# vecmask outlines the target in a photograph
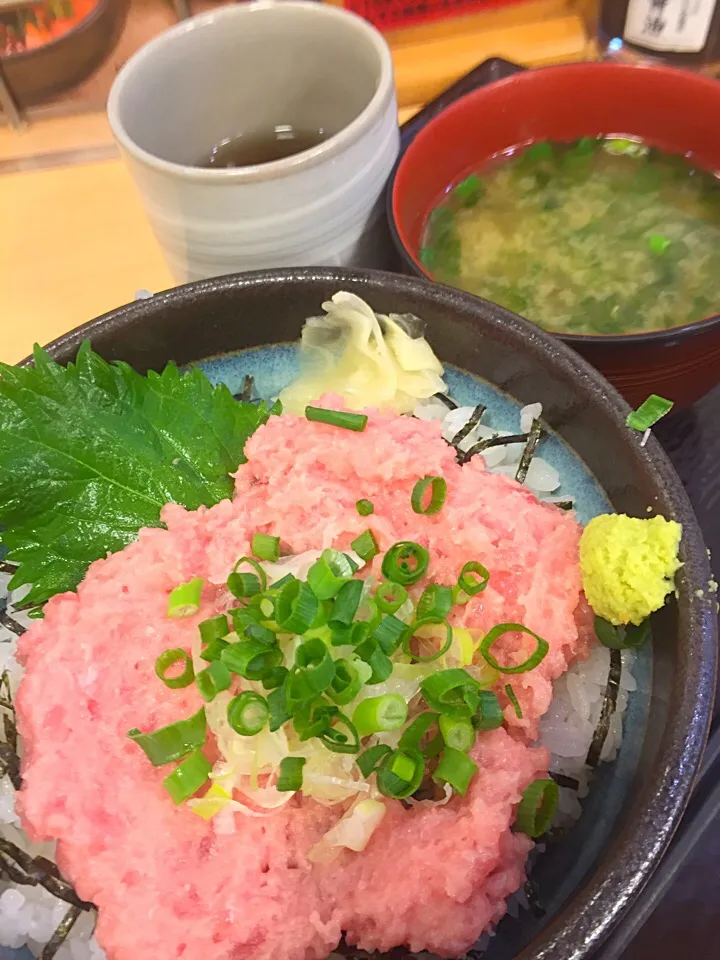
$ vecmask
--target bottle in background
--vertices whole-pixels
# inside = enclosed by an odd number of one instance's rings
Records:
[[[659,60],[679,66],[714,74],[720,73],[720,2],[716,0],[602,0],[600,13],[598,37],[601,48],[607,58],[632,61],[645,60]]]

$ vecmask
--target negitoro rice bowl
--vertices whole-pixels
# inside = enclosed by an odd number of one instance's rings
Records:
[[[104,524],[116,535],[73,593],[59,591],[84,577],[83,563],[51,525],[24,531],[6,488],[2,517],[11,558],[37,573],[29,600],[46,604],[40,621],[28,618],[27,586],[10,593],[1,648],[6,742],[2,751],[0,943],[62,958],[125,957],[324,958],[344,941],[368,950],[407,949],[438,956],[493,955],[499,920],[536,904],[532,886],[546,846],[558,844],[585,808],[613,823],[631,781],[651,683],[652,643],[643,625],[674,588],[680,527],[661,518],[622,521],[583,462],[554,434],[539,403],[521,405],[458,369],[440,366],[412,317],[378,318],[358,299],[339,294],[304,330],[304,375],[297,379],[297,349],[273,348],[207,361],[201,366],[212,382],[226,382],[249,412],[243,426],[209,388],[195,385],[213,440],[198,440],[178,381],[149,380],[112,370],[86,351],[71,376],[37,358],[36,407],[21,403],[31,381],[0,384],[1,404],[36,420],[69,400],[90,402],[103,443],[122,415],[136,475],[150,477],[149,496],[178,501],[162,509],[163,530],[141,510],[101,500]],[[163,439],[144,447],[131,421],[139,406]],[[86,474],[81,521],[100,544]],[[212,452],[235,428],[245,432],[238,451]],[[583,875],[570,870],[555,892],[560,903]],[[621,785],[594,804],[595,783],[610,777]],[[234,494],[216,474],[235,455]],[[189,422],[168,429],[173,402]],[[279,394],[287,413],[260,407]],[[16,726],[22,765],[12,761]],[[624,730],[635,727],[629,747],[620,748]]]

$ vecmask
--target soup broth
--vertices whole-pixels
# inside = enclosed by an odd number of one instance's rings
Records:
[[[422,264],[435,279],[466,290],[520,313],[550,331],[583,334],[617,334],[663,329],[703,319],[720,309],[720,179],[681,156],[666,154],[632,140],[584,138],[571,144],[542,142],[494,162],[491,167],[460,182],[428,218],[421,253]]]

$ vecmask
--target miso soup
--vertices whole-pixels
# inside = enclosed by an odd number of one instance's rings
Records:
[[[720,310],[720,180],[682,156],[666,154],[632,140],[583,138],[571,144],[543,142],[494,161],[487,169],[466,178],[451,190],[427,220],[421,253],[423,265],[434,278],[496,302],[554,332],[585,334],[619,334],[663,329],[703,319]]]

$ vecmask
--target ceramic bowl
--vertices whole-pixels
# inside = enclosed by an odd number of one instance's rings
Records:
[[[310,264],[384,266],[393,249],[384,216],[383,191],[400,146],[391,52],[380,33],[360,18],[337,7],[301,0],[261,1],[225,6],[184,21],[157,37],[130,58],[116,78],[108,100],[109,121],[171,271],[178,282],[256,268]],[[200,164],[220,142],[240,136],[267,135],[280,125],[292,125],[296,131],[324,131],[326,139],[310,149],[281,159],[234,168],[204,167]]]
[[[667,67],[588,62],[519,72],[463,96],[433,118],[417,133],[399,162],[392,185],[390,213],[394,238],[408,270],[426,276],[419,255],[425,220],[449,187],[502,152],[528,142],[547,140],[572,141],[580,137],[614,134],[635,136],[668,152],[692,154],[703,167],[720,171],[720,126],[707,120],[720,114],[720,84],[710,78]],[[696,323],[659,331],[622,335],[560,335],[561,339],[598,367],[634,406],[654,392],[672,399],[680,406],[688,406],[720,381],[720,294],[717,315]]]
[[[237,390],[247,372],[254,372],[260,393],[274,394],[292,374],[296,355],[288,345],[297,339],[304,319],[319,312],[320,304],[339,289],[356,293],[382,312],[414,313],[427,323],[426,336],[446,366],[447,376],[470,394],[487,398],[490,410],[539,400],[567,464],[577,477],[583,507],[590,487],[619,511],[646,517],[648,508],[683,524],[682,560],[677,595],[654,619],[653,647],[647,647],[627,718],[626,734],[618,760],[598,774],[582,817],[563,842],[552,846],[538,860],[532,875],[545,915],[522,911],[518,920],[504,919],[483,955],[488,960],[581,960],[589,957],[618,922],[655,868],[683,812],[699,763],[711,715],[716,662],[716,624],[712,597],[698,594],[710,577],[707,554],[687,497],[668,460],[653,437],[644,448],[625,422],[628,406],[602,376],[560,341],[503,309],[466,294],[424,280],[376,272],[310,268],[238,275],[187,285],[123,307],[59,339],[49,349],[60,362],[70,360],[85,337],[105,358],[125,360],[141,371],[161,368],[171,359],[182,365],[197,362],[214,378]]]

